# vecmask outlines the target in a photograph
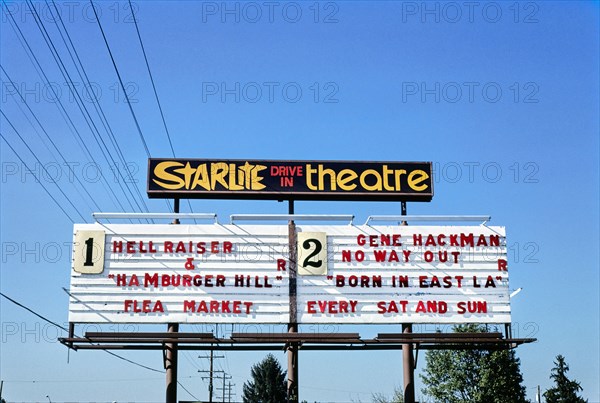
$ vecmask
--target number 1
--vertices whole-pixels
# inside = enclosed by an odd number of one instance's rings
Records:
[[[85,261],[83,265],[86,266],[93,266],[94,264],[92,260],[93,254],[93,238],[91,237],[85,241],[86,249],[86,257]]]

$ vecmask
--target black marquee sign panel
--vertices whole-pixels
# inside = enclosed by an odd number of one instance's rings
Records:
[[[433,195],[432,162],[365,162],[343,161],[235,160],[200,159],[154,159],[149,159],[147,192],[150,198],[198,198],[231,199],[314,200],[431,201]]]

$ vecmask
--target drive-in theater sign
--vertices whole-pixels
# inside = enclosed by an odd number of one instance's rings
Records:
[[[174,198],[174,224],[121,224],[117,223],[75,224],[69,307],[70,336],[60,341],[73,349],[163,349],[167,380],[166,403],[177,403],[177,349],[212,350],[259,350],[284,348],[288,354],[288,402],[298,402],[298,350],[352,350],[403,349],[405,402],[414,402],[414,373],[413,348],[508,348],[534,340],[513,338],[510,329],[511,318],[505,228],[480,224],[464,225],[447,226],[413,225],[418,217],[406,216],[406,201],[430,202],[434,194],[431,162],[280,161],[256,160],[149,159],[147,190],[149,198]],[[197,216],[179,214],[179,200],[183,198],[280,200],[289,202],[289,214],[253,217],[269,224],[241,224],[232,218],[230,223],[180,224],[178,220]],[[294,214],[295,200],[382,201],[399,202],[403,215],[378,218],[396,225],[355,225],[349,220],[337,225],[304,225],[305,220],[331,221],[334,216],[306,216]],[[235,333],[219,338],[215,333],[179,333],[179,324],[287,324],[287,333]],[[316,334],[300,332],[299,324],[401,324],[402,333],[380,333],[370,340],[357,333]],[[505,337],[499,332],[485,334],[412,333],[411,323],[449,324],[454,323],[486,323],[505,324]],[[75,336],[76,323],[113,323],[168,324],[167,333],[145,332],[87,332],[83,338]],[[132,213],[123,218],[154,218]],[[288,223],[273,225],[278,219]]]

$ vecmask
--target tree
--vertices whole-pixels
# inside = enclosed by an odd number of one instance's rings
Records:
[[[525,388],[522,384],[523,380],[520,370],[520,361],[512,350],[491,351],[478,349],[471,350],[429,350],[426,355],[426,367],[421,377],[426,387],[421,391],[436,400],[451,403],[468,402],[503,403],[508,401],[516,403],[527,402]],[[481,325],[464,325],[455,327],[455,332],[487,332],[486,327]]]
[[[586,401],[582,397],[578,396],[578,392],[582,390],[580,383],[574,380],[569,380],[566,375],[570,367],[566,364],[564,356],[558,355],[554,363],[555,365],[551,372],[550,378],[554,380],[555,386],[545,391],[543,395],[547,403],[585,403]]]
[[[264,360],[252,367],[251,372],[252,380],[243,384],[243,394],[242,398],[244,403],[280,403],[286,401],[287,395],[286,373],[282,369],[275,357],[270,353]]]
[[[403,391],[399,388],[395,387],[394,390],[393,396],[389,399],[384,395],[380,393],[379,393],[372,395],[372,403],[403,403],[404,401]]]

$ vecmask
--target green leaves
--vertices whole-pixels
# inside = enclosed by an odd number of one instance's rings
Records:
[[[427,395],[433,397],[435,401],[440,401],[448,403],[503,403],[508,401],[518,403],[527,401],[525,397],[525,389],[522,385],[523,379],[520,370],[520,362],[512,350],[491,351],[485,350],[431,350],[426,353],[426,368],[421,377],[426,386],[422,391]],[[455,328],[455,332],[487,332],[487,327],[480,325],[462,325]]]

